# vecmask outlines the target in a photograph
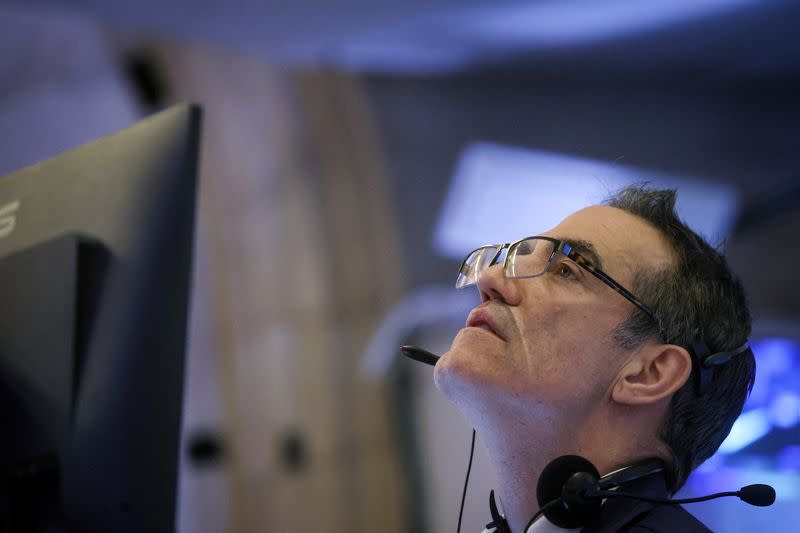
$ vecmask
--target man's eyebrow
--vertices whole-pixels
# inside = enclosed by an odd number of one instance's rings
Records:
[[[601,257],[593,243],[590,241],[582,239],[561,238],[559,239],[570,245],[572,249],[580,254],[590,261],[597,269],[603,270],[603,266]]]

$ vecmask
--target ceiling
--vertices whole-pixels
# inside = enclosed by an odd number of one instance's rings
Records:
[[[788,0],[677,0],[643,2],[639,0],[528,0],[423,0],[402,2],[370,0],[238,0],[140,0],[132,3],[119,0],[10,0],[27,8],[86,12],[122,29],[208,42],[266,57],[274,61],[305,65],[327,65],[374,72],[407,73],[451,72],[504,61],[522,59],[527,63],[558,65],[560,69],[643,70],[678,68],[713,70],[724,76],[767,74],[800,66],[800,47],[794,46],[794,30],[800,26],[800,3]]]

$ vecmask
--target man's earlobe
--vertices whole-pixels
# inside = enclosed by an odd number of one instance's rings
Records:
[[[617,377],[612,393],[612,399],[619,403],[631,405],[644,405],[654,403],[671,396],[685,384],[691,374],[692,364],[691,356],[685,348],[671,344],[654,344],[640,348],[634,356],[623,367]]]

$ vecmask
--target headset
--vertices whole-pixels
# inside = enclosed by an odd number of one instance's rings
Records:
[[[695,341],[688,345],[687,350],[692,358],[693,366],[696,370],[694,374],[694,383],[695,391],[698,396],[703,396],[708,392],[713,374],[714,369],[727,363],[735,356],[744,353],[750,349],[748,341],[732,351],[712,353],[706,344],[701,341]]]

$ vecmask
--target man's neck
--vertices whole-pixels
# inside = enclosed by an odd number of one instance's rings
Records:
[[[527,433],[515,432],[513,438],[508,438],[509,432],[493,431],[484,442],[496,472],[498,484],[498,491],[503,511],[512,533],[524,533],[523,529],[539,509],[536,493],[539,476],[546,465],[552,460],[561,455],[570,454],[580,455],[592,461],[601,473],[610,471],[619,466],[620,452],[623,457],[626,453],[625,446],[622,442],[611,442],[615,439],[610,434],[600,440],[603,446],[598,446],[598,435],[603,433],[590,431],[586,432],[558,432],[561,438],[555,438],[551,435],[542,435],[542,431]],[[608,454],[609,449],[617,453]]]
[[[521,532],[530,519],[539,509],[536,497],[536,486],[540,472],[544,468],[545,464],[530,465],[530,469],[521,470],[508,463],[495,463],[498,482],[498,488],[502,509],[512,533]]]

